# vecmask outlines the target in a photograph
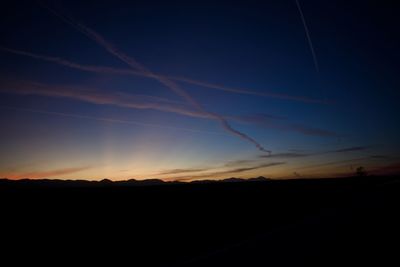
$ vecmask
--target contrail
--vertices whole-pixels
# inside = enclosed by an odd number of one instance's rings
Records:
[[[319,66],[317,58],[312,41],[309,30],[307,26],[303,12],[300,5],[299,0],[295,0],[296,4],[297,7],[300,14],[301,19],[303,24],[307,39],[313,59],[316,71],[319,73]]]
[[[178,76],[169,76],[161,74],[153,74],[135,70],[103,66],[85,65],[70,61],[62,58],[43,55],[35,53],[0,46],[0,50],[11,53],[29,57],[44,61],[50,62],[71,68],[83,71],[106,74],[131,75],[139,76],[149,78],[155,78],[155,76],[165,77],[165,78],[176,81],[199,86],[206,88],[214,89],[231,93],[252,95],[273,98],[307,103],[324,104],[330,103],[327,101],[301,96],[296,96],[271,92],[259,92],[241,89],[232,88],[225,86]]]
[[[169,126],[165,125],[153,124],[146,123],[130,120],[122,120],[118,119],[106,118],[92,116],[75,114],[60,112],[56,112],[37,109],[24,108],[4,106],[0,106],[1,109],[4,109],[22,111],[51,115],[61,116],[66,117],[70,117],[82,119],[87,119],[91,120],[102,121],[112,123],[126,124],[142,126],[159,128],[175,130],[179,130],[197,133],[202,133],[216,135],[225,135],[227,134],[217,132],[200,130],[193,129],[180,127]]]
[[[366,160],[371,158],[369,157],[359,157],[361,158],[356,158],[352,159],[337,161],[333,161],[325,163],[313,165],[305,166],[296,169],[299,170],[310,169],[322,167],[333,165],[335,165],[352,162],[357,161]]]
[[[174,113],[180,115],[203,119],[216,120],[215,117],[201,111],[191,109],[184,104],[180,103],[177,105],[176,101],[170,101],[166,99],[143,95],[128,94],[116,91],[102,91],[92,87],[72,86],[45,84],[34,81],[25,81],[0,78],[0,92],[24,95],[34,95],[61,98],[66,98],[70,99],[98,105],[109,105],[121,108],[151,110]],[[287,130],[303,134],[327,137],[338,137],[336,133],[313,127],[282,122],[275,122],[272,120],[280,119],[272,115],[266,116],[235,116],[223,115],[224,120],[232,120],[241,123],[247,123],[259,125],[268,128],[283,130]],[[357,149],[357,147],[347,148],[352,150]]]
[[[154,79],[158,80],[162,84],[163,84],[176,94],[180,96],[197,109],[201,111],[219,121],[221,125],[224,129],[232,134],[237,136],[251,143],[257,147],[261,152],[272,153],[266,149],[254,139],[247,135],[231,127],[227,121],[220,115],[215,113],[209,112],[203,108],[201,104],[192,97],[184,90],[179,85],[165,77],[156,75],[148,69],[143,65],[138,62],[133,58],[126,55],[118,50],[107,41],[100,35],[96,32],[82,24],[70,18],[60,14],[54,10],[46,6],[48,10],[61,19],[71,25],[101,46],[106,49],[109,53],[113,55],[130,66],[134,69],[139,70],[145,73],[150,75],[154,75]]]
[[[150,109],[178,114],[192,117],[208,119],[215,119],[215,118],[206,113],[171,104],[145,100],[134,95],[126,94],[115,92],[111,93],[104,91],[98,91],[91,88],[66,86],[56,86],[33,82],[21,82],[5,81],[0,79],[0,92],[4,92],[16,94],[29,95],[35,95],[48,96],[62,98],[68,98],[72,99],[100,105],[113,105],[118,107],[136,109]]]
[[[84,65],[76,63],[57,57],[53,57],[29,52],[0,46],[0,50],[20,55],[26,56],[37,59],[55,63],[61,65],[80,70],[84,71],[100,73],[111,74],[132,74],[136,75],[147,76],[146,74],[141,72],[137,71],[107,67],[96,66],[88,65]]]
[[[171,79],[178,81],[200,86],[207,88],[215,89],[227,92],[234,93],[251,95],[267,97],[301,102],[309,103],[324,104],[328,104],[327,101],[300,96],[296,96],[290,95],[271,92],[257,92],[248,90],[233,88],[228,87],[221,85],[205,82],[178,76],[167,76]]]
[[[133,58],[127,55],[120,51],[112,45],[107,41],[98,33],[72,18],[60,13],[46,5],[42,4],[45,8],[49,10],[52,14],[58,17],[70,25],[102,47],[111,54],[125,63],[135,70],[138,70],[146,75],[151,77],[157,80],[169,88],[174,92],[192,104],[197,108],[201,109],[198,103],[193,99],[183,90],[182,90],[175,84],[167,78],[162,76],[157,75],[148,69]]]

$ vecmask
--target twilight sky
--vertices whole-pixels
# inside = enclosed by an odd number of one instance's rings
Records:
[[[167,180],[188,180],[212,178],[267,176],[273,178],[323,177],[348,175],[363,165],[369,173],[386,174],[400,172],[399,86],[398,69],[399,56],[398,10],[387,1],[314,1],[310,0],[232,1],[114,1],[5,1],[0,12],[0,166],[0,177],[16,178],[109,179],[114,180],[156,178]]]

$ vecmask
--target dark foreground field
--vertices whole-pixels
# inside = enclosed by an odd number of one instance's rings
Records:
[[[56,266],[66,263],[72,266],[94,266],[103,263],[107,266],[316,266],[361,266],[367,264],[374,266],[400,266],[399,227],[400,179],[396,177],[361,177],[339,179],[245,182],[231,183],[158,185],[150,186],[129,186],[106,184],[100,186],[82,185],[53,185],[45,183],[17,183],[4,180],[0,182],[2,261],[12,260],[15,266],[20,262],[27,262],[32,265],[47,263]]]

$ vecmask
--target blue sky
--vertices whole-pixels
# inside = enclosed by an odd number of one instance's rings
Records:
[[[281,178],[348,175],[357,166],[364,166],[373,173],[398,168],[398,89],[399,82],[396,71],[399,41],[395,27],[397,19],[393,9],[377,2],[345,1],[299,1],[312,42],[308,42],[296,1],[280,1],[206,2],[110,1],[95,2],[47,1],[40,5],[34,2],[8,3],[1,14],[0,27],[2,36],[0,46],[0,119],[2,127],[0,143],[0,176],[15,178],[50,178],[118,179],[136,178],[189,179],[265,176]],[[314,65],[310,44],[314,48],[319,69]],[[260,150],[256,146],[270,150],[272,156]],[[230,130],[223,125],[229,122]]]

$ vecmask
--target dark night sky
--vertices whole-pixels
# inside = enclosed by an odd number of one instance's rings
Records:
[[[0,13],[0,121],[2,126],[0,142],[0,177],[63,178],[111,179],[146,178],[181,179],[266,176],[277,178],[346,175],[360,165],[375,173],[399,171],[399,114],[398,110],[399,88],[398,67],[399,57],[398,8],[389,1],[321,1],[299,0],[312,42],[308,42],[296,0],[272,1],[115,1],[4,1]],[[175,84],[204,108],[200,109],[153,77],[147,77],[142,70],[134,69],[108,50],[111,45],[120,53],[131,57],[160,77]],[[81,27],[104,38],[103,47],[98,38],[87,38]],[[222,120],[228,122],[242,137],[223,127]],[[272,152],[270,157],[256,148],[255,142]],[[314,49],[319,69],[314,65],[310,44]],[[104,71],[81,70],[88,65]]]

